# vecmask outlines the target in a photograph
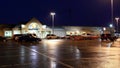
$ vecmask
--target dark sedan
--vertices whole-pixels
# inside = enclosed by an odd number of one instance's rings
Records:
[[[39,38],[34,37],[29,35],[22,35],[24,36],[19,37],[18,41],[19,41],[23,42],[21,41],[30,42],[37,42],[42,40]]]

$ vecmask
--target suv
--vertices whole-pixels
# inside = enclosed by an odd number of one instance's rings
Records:
[[[114,41],[118,38],[115,36],[111,36],[111,34],[101,34],[101,40],[103,41],[104,40],[109,41],[107,40]]]
[[[46,38],[49,39],[58,39],[59,37],[53,34],[47,34]]]

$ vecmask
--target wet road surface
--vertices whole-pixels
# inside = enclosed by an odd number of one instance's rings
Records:
[[[37,43],[28,43],[22,42],[24,43],[10,41],[3,43],[4,42],[0,42],[0,68],[119,68],[120,66],[120,44],[120,40],[115,41],[114,43],[112,42],[102,42],[99,40],[82,40],[78,41],[68,40],[63,40],[59,39],[61,40],[42,40],[41,42]]]

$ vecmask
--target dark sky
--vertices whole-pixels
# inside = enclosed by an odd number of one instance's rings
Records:
[[[1,0],[0,3],[0,23],[4,23],[15,24],[21,22],[27,21],[31,19],[33,17],[35,17],[42,22],[42,23],[50,26],[51,24],[51,18],[49,13],[52,11],[56,12],[55,21],[55,25],[59,26],[66,25],[84,26],[108,26],[110,24],[111,20],[111,5],[110,0]],[[114,0],[114,17],[120,17],[120,0]]]

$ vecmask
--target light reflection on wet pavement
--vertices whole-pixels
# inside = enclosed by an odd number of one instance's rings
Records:
[[[120,41],[118,40],[113,43],[114,42],[102,42],[99,40],[82,40],[78,41],[66,40],[44,40],[38,43],[22,43],[14,42],[0,43],[0,68],[119,68],[120,66],[120,45]]]

